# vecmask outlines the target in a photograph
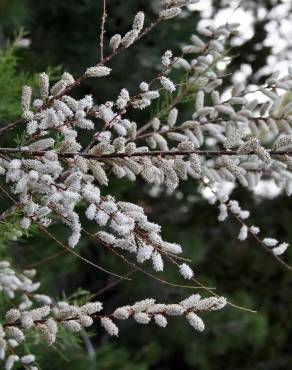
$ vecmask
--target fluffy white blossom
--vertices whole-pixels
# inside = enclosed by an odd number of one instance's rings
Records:
[[[272,251],[274,255],[278,256],[283,254],[287,249],[289,245],[289,244],[285,242],[280,244],[274,248],[273,249]]]
[[[39,84],[40,94],[43,101],[46,101],[49,95],[49,79],[48,75],[44,72],[39,75]]]
[[[107,318],[102,318],[101,320],[101,324],[107,332],[109,335],[114,336],[118,336],[119,331],[118,328],[111,319]]]
[[[243,225],[240,230],[240,232],[238,236],[238,239],[242,241],[246,240],[248,236],[248,227],[245,225]]]
[[[165,90],[172,92],[174,92],[176,90],[176,86],[175,85],[169,78],[162,76],[160,79],[161,84]]]
[[[162,10],[159,14],[160,18],[165,19],[170,19],[174,17],[175,17],[181,13],[181,9],[177,7],[173,7],[168,9]]]
[[[110,48],[114,51],[116,51],[120,45],[121,41],[122,38],[120,34],[116,34],[112,36],[109,43]]]
[[[187,264],[183,263],[184,264],[180,265],[179,270],[181,275],[186,279],[191,279],[193,277],[194,273],[193,271]]]
[[[31,100],[32,92],[32,88],[29,86],[24,86],[22,90],[22,94],[21,101],[23,111],[29,111],[30,109]]]
[[[198,315],[193,312],[191,312],[187,314],[186,317],[191,326],[195,328],[194,329],[201,332],[202,331],[204,331],[205,327],[205,325],[203,321]]]
[[[274,247],[278,244],[278,240],[277,240],[273,238],[265,238],[264,237],[263,242],[267,247]]]
[[[134,43],[134,42],[137,38],[139,34],[139,32],[135,29],[128,31],[124,37],[122,38],[121,43],[125,48],[127,48]]]
[[[91,67],[87,68],[86,72],[84,73],[89,77],[99,77],[108,76],[110,74],[111,70],[111,69],[105,66],[99,66],[95,67]]]
[[[138,31],[139,33],[143,28],[145,16],[145,14],[141,11],[139,11],[135,16],[133,23],[133,29]]]

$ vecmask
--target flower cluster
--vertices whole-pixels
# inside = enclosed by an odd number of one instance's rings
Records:
[[[119,331],[114,321],[117,320],[125,320],[131,317],[139,324],[148,324],[152,318],[158,326],[163,327],[167,326],[167,320],[165,316],[185,316],[188,321],[196,330],[201,331],[205,330],[205,325],[203,321],[197,314],[207,311],[213,311],[222,309],[226,304],[226,299],[222,297],[215,297],[203,298],[198,294],[191,296],[177,304],[157,304],[153,298],[140,301],[131,306],[125,306],[117,308],[112,314],[106,315],[99,314],[103,307],[102,302],[89,302],[81,306],[71,305],[66,302],[59,302],[52,306],[46,305],[30,310],[21,311],[17,309],[10,309],[5,316],[5,321],[0,329],[2,353],[11,341],[18,343],[14,347],[25,341],[25,331],[34,328],[50,346],[55,343],[59,325],[64,327],[72,333],[78,333],[82,328],[86,328],[91,326],[95,320],[100,321],[101,326],[111,335],[117,336]]]
[[[274,74],[255,91],[262,95],[261,101],[254,98],[249,86],[238,84],[223,90],[224,77],[218,68],[218,63],[228,60],[228,40],[236,33],[237,25],[231,23],[218,27],[200,28],[182,48],[182,55],[174,56],[171,50],[164,51],[161,58],[161,71],[150,81],[140,81],[136,93],[132,94],[124,87],[113,101],[100,100],[97,105],[93,96],[87,95],[77,100],[70,92],[87,78],[110,78],[111,70],[105,63],[131,45],[163,20],[178,16],[189,0],[163,0],[158,20],[144,31],[144,12],[137,12],[131,30],[124,35],[116,34],[109,41],[110,54],[95,65],[90,67],[77,80],[66,71],[53,86],[45,73],[39,74],[39,97],[34,99],[31,87],[24,85],[21,99],[22,119],[6,127],[9,131],[19,123],[25,122],[26,138],[18,148],[0,148],[0,176],[8,185],[15,203],[22,215],[19,221],[21,228],[27,230],[34,224],[45,231],[53,222],[60,221],[72,230],[68,240],[69,249],[78,246],[82,234],[90,236],[139,271],[145,271],[126,259],[123,253],[134,254],[138,263],[151,261],[155,272],[164,271],[165,260],[175,265],[183,278],[196,282],[192,268],[181,258],[182,248],[179,244],[162,240],[160,225],[149,221],[141,205],[120,201],[105,190],[114,178],[135,181],[139,175],[152,188],[156,187],[171,194],[178,188],[181,182],[190,179],[198,183],[198,188],[209,187],[212,192],[211,203],[219,202],[219,221],[224,221],[230,213],[242,225],[237,239],[244,240],[250,235],[283,263],[279,257],[289,245],[270,238],[259,239],[259,227],[245,225],[250,212],[241,209],[237,201],[230,199],[230,193],[224,192],[224,184],[231,183],[233,187],[239,185],[253,191],[262,179],[271,179],[290,196],[292,192],[292,161],[290,156],[292,147],[292,103],[286,99],[292,88],[292,69],[284,78]],[[222,309],[228,301],[199,284],[214,296],[203,299],[198,293],[177,304],[156,304],[154,299],[147,299],[130,306],[119,307],[110,315],[101,315],[102,303],[94,302],[79,306],[63,302],[54,303],[49,296],[35,294],[40,285],[31,281],[35,271],[24,271],[17,275],[7,262],[0,262],[0,288],[12,299],[17,291],[21,293],[21,303],[8,311],[0,331],[1,357],[5,358],[5,348],[13,348],[25,340],[25,330],[34,329],[51,345],[55,342],[60,324],[72,332],[77,332],[99,320],[103,328],[111,335],[118,335],[117,321],[132,317],[137,323],[148,324],[152,319],[158,326],[166,327],[168,316],[182,315],[198,331],[204,330],[204,323],[197,313]],[[135,122],[127,115],[129,109],[144,110],[167,95],[169,101],[145,123]],[[6,369],[11,369],[15,363],[29,364],[31,370],[36,369],[33,355],[16,356],[13,352],[6,360]],[[185,119],[176,105],[186,99],[193,99],[193,112]],[[82,212],[97,230],[92,234],[86,231],[82,222]],[[171,76],[175,68],[183,77],[178,84]],[[91,139],[85,144],[81,138],[84,129]],[[41,303],[42,307],[32,308],[33,303]]]
[[[20,303],[18,305],[18,309],[22,310],[30,308],[33,304],[35,302],[47,304],[51,304],[51,298],[45,295],[39,294],[35,292],[40,288],[40,282],[34,282],[33,279],[37,271],[33,269],[29,270],[24,270],[20,273],[17,273],[11,266],[10,262],[6,261],[0,261],[0,290],[10,299],[14,299],[17,295],[20,299]]]
[[[24,324],[29,322],[29,316],[25,313],[29,310],[35,313],[36,317],[41,317],[41,313],[45,310],[35,309],[31,309],[33,305],[47,305],[43,307],[49,307],[53,301],[49,296],[35,292],[40,288],[40,282],[33,281],[36,271],[31,269],[18,272],[13,269],[10,262],[1,260],[0,263],[0,289],[5,295],[9,301],[13,302],[13,306],[18,308],[12,308],[7,311],[5,315],[5,322],[2,326],[0,323],[0,359],[5,361],[5,370],[12,369],[14,365],[20,363],[26,368],[32,370],[37,370],[37,367],[34,365],[35,357],[32,353],[27,353],[26,349],[20,351],[21,355],[17,355],[16,352],[18,352],[17,348],[25,339],[23,332],[17,327],[12,326],[5,328],[5,324],[12,323],[20,319]]]
[[[166,316],[185,316],[190,325],[199,331],[203,331],[205,327],[204,322],[197,314],[207,311],[221,310],[226,304],[226,299],[222,297],[201,298],[199,294],[192,295],[178,304],[157,304],[154,299],[147,299],[137,302],[131,306],[118,307],[112,314],[105,315],[100,313],[103,308],[102,302],[88,302],[80,306],[61,301],[56,302],[47,295],[35,294],[40,285],[39,281],[34,283],[31,279],[35,273],[34,269],[17,274],[6,260],[0,262],[1,270],[1,289],[7,294],[9,299],[13,301],[20,298],[21,302],[18,307],[9,309],[5,314],[5,318],[0,327],[0,358],[5,361],[5,369],[12,369],[14,365],[19,363],[25,365],[31,370],[36,370],[34,354],[24,352],[21,345],[26,342],[26,332],[33,330],[51,346],[55,343],[60,326],[72,333],[78,333],[84,328],[92,326],[95,321],[99,321],[102,327],[111,335],[117,336],[119,331],[115,321],[128,319],[132,317],[138,324],[148,324],[152,319],[159,326],[164,328],[167,324]]]

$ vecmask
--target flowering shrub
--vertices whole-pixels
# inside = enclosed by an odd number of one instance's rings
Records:
[[[218,69],[218,63],[229,59],[229,41],[236,33],[237,25],[229,22],[217,28],[200,28],[183,47],[179,56],[168,50],[163,50],[160,72],[150,81],[141,81],[134,94],[123,87],[115,101],[105,101],[97,106],[94,97],[87,95],[77,100],[72,95],[74,88],[91,78],[111,78],[110,61],[166,20],[179,16],[184,7],[195,1],[179,0],[162,0],[157,20],[144,28],[144,12],[137,12],[132,27],[125,35],[116,34],[111,37],[108,44],[109,53],[105,54],[104,32],[106,20],[105,0],[100,35],[100,61],[94,66],[88,67],[77,80],[69,72],[64,72],[60,80],[52,85],[46,72],[39,74],[39,95],[29,86],[23,86],[21,98],[22,116],[17,120],[0,128],[1,135],[22,125],[25,131],[22,142],[16,147],[0,148],[0,173],[2,180],[1,190],[14,204],[0,216],[3,221],[18,211],[17,227],[21,234],[33,227],[44,233],[60,246],[97,269],[121,279],[129,279],[129,275],[122,276],[80,256],[77,251],[81,237],[87,237],[145,276],[172,286],[176,285],[164,279],[162,273],[169,263],[175,265],[182,278],[188,280],[189,285],[208,293],[208,298],[202,298],[200,294],[193,294],[179,303],[157,303],[151,298],[117,308],[113,313],[102,313],[102,302],[90,302],[80,305],[73,305],[64,301],[57,301],[39,291],[40,283],[34,282],[35,270],[16,271],[8,261],[0,261],[0,286],[11,302],[11,308],[7,312],[0,328],[0,356],[8,370],[17,364],[32,370],[37,369],[34,354],[27,353],[25,347],[28,332],[41,337],[50,345],[54,344],[61,326],[74,334],[98,321],[108,334],[118,336],[118,321],[133,318],[138,324],[148,324],[151,320],[161,327],[166,327],[168,316],[183,316],[195,330],[203,331],[205,326],[200,314],[204,312],[218,310],[228,305],[238,309],[249,310],[231,302],[200,282],[183,254],[183,247],[176,243],[162,239],[160,225],[151,222],[140,205],[118,200],[106,190],[114,177],[134,181],[139,177],[159,191],[174,193],[182,181],[192,180],[201,190],[208,189],[210,194],[209,201],[219,207],[218,221],[224,221],[229,215],[239,223],[238,240],[245,240],[249,236],[288,269],[292,268],[280,257],[288,247],[288,243],[260,235],[260,227],[248,224],[249,211],[243,209],[225,188],[227,183],[248,188],[251,192],[263,177],[274,180],[281,189],[290,195],[292,191],[291,160],[292,128],[292,103],[287,100],[287,94],[292,88],[292,69],[286,77],[271,76],[264,85],[252,90],[240,84],[231,86],[229,96],[221,92],[224,77]],[[135,122],[127,118],[130,110],[146,110],[160,100],[164,102],[147,123]],[[71,231],[66,245],[50,232],[50,224],[60,222]],[[187,100],[193,102],[194,111],[188,119],[182,119],[177,104]],[[81,223],[80,205],[85,206],[85,216],[95,227],[94,234]],[[91,138],[85,143],[80,138],[85,129]],[[263,100],[250,98],[255,92],[261,93]],[[150,273],[143,265],[151,264],[154,271]],[[172,75],[174,69],[179,77],[176,82]]]

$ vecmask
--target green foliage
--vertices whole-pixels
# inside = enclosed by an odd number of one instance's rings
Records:
[[[20,93],[21,89],[24,84],[32,84],[33,80],[27,73],[21,72],[18,73],[16,69],[17,67],[17,59],[16,55],[17,47],[17,41],[8,46],[0,55],[0,91],[1,97],[0,104],[0,108],[1,126],[9,120],[13,120],[19,117],[21,113],[21,108],[19,102]],[[18,41],[23,35],[24,34],[19,34]]]
[[[18,69],[21,61],[18,56],[18,52],[20,47],[19,45],[22,39],[26,36],[25,32],[21,31],[14,42],[7,45],[7,46],[0,54],[0,93],[1,97],[0,104],[0,115],[1,119],[0,124],[1,126],[9,121],[12,121],[18,118],[21,114],[20,98],[22,86],[26,84],[36,88],[38,85],[38,78],[36,74],[32,74]],[[47,72],[53,80],[60,72],[60,67],[56,67],[54,68],[48,68]]]
[[[9,212],[9,216],[4,219],[5,220],[0,221],[0,253],[2,254],[1,252],[7,241],[16,241],[22,237],[28,237],[28,231],[23,230],[19,225],[19,221],[21,216],[21,212],[19,210],[15,209],[11,212]],[[7,255],[5,252],[5,256],[6,256]],[[0,256],[3,258],[4,256]]]

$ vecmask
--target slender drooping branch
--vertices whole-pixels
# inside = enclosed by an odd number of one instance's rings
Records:
[[[270,254],[281,264],[287,269],[291,272],[292,271],[292,267],[283,260],[277,255],[273,254],[273,249],[269,248],[259,237],[256,233],[252,232],[251,228],[247,226],[243,219],[239,214],[235,212],[229,202],[229,201],[223,202],[225,201],[219,200],[217,192],[207,183],[205,179],[202,178],[202,182],[213,194],[218,200],[221,205],[225,206],[228,211],[233,217],[241,226],[246,228],[247,232],[247,235],[249,235],[260,245]]]

